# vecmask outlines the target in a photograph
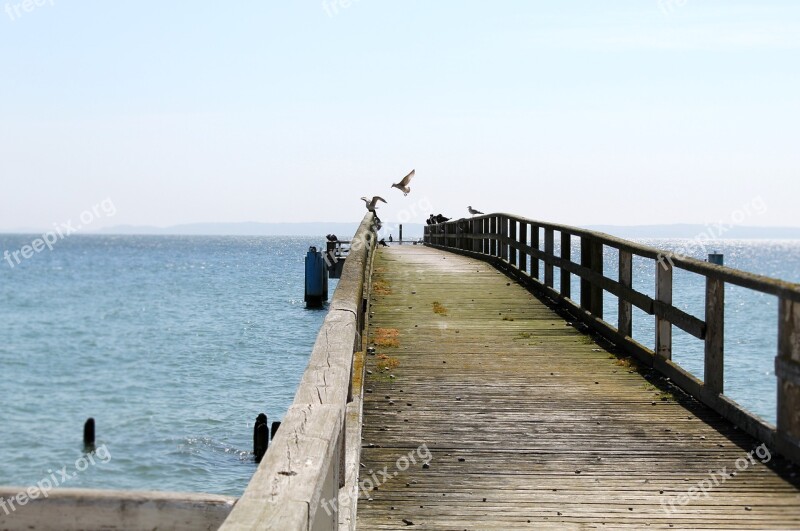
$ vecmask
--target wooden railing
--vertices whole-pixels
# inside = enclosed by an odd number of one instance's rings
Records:
[[[337,529],[339,525],[338,490],[345,485],[345,457],[354,438],[348,435],[345,424],[350,400],[354,353],[361,349],[361,335],[364,329],[371,261],[376,242],[374,215],[368,212],[353,238],[343,272],[294,399],[273,441],[243,495],[220,530],[258,529],[325,530]],[[347,467],[357,473],[357,465]]]
[[[643,363],[658,370],[687,392],[757,439],[766,443],[796,462],[800,462],[800,285],[736,270],[624,240],[602,233],[499,213],[425,227],[425,244],[488,260],[503,271],[550,298],[594,330]],[[724,394],[724,324],[726,283],[777,297],[779,308],[777,324],[778,346],[775,369],[778,380],[777,427],[750,413]],[[673,272],[676,268],[705,276],[705,316],[702,320],[672,305]],[[672,360],[672,329],[673,325],[704,342],[704,379],[700,380]],[[655,298],[637,291],[633,287],[633,257],[641,257],[655,262]],[[646,347],[633,339],[633,306],[655,317],[655,336],[653,349]],[[617,327],[603,319],[603,292],[618,297]],[[604,252],[607,248],[618,251],[618,279],[612,279],[603,275]],[[573,301],[571,291],[571,274],[580,278],[580,302]],[[580,263],[571,260],[573,246],[580,251]],[[560,286],[554,286],[554,268],[560,271]],[[555,253],[555,239],[560,239],[560,254]]]

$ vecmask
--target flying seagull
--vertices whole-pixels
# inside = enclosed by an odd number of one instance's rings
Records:
[[[361,200],[363,200],[368,211],[375,212],[377,206],[377,202],[380,201],[389,204],[384,199],[378,196],[374,196],[370,199],[366,197],[361,197]]]
[[[403,194],[408,195],[412,189],[408,185],[415,174],[415,170],[411,169],[413,170],[407,175],[398,183],[391,184],[393,185],[391,186],[397,188],[405,193]]]
[[[484,213],[475,209],[471,206],[468,206],[468,210],[471,215],[473,215],[484,214]]]

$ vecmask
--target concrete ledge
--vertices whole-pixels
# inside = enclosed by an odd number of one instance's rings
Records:
[[[185,530],[217,530],[236,504],[236,498],[207,494],[142,491],[124,491],[73,489],[56,489],[48,492],[46,498],[40,492],[35,500],[26,495],[28,488],[0,487],[0,530],[52,531],[110,530],[147,531],[158,529]]]

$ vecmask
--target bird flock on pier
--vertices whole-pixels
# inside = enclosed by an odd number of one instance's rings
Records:
[[[360,198],[365,202],[365,206],[368,211],[374,213],[376,220],[380,221],[377,214],[378,202],[389,204],[383,197],[375,195],[370,198],[365,196]],[[413,168],[405,177],[398,182],[391,185],[391,188],[396,188],[402,192],[406,197],[411,191],[410,183],[416,172]],[[430,214],[426,221],[427,225],[431,225],[445,222],[451,220],[440,213],[439,215]],[[470,215],[474,216],[483,214],[484,213],[474,208],[470,205],[467,209]]]

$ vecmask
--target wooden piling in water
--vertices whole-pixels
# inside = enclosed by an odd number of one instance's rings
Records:
[[[253,451],[255,456],[255,462],[260,463],[268,448],[269,440],[269,435],[268,420],[266,414],[260,413],[257,417],[254,428],[254,447]]]
[[[94,447],[96,438],[95,427],[95,420],[92,416],[86,420],[84,425],[83,434],[83,441],[84,447],[89,448]]]

